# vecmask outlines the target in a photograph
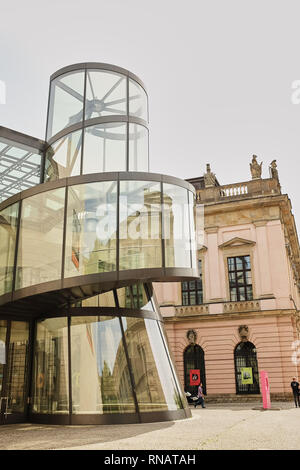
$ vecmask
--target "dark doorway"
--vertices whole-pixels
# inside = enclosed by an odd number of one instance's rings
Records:
[[[205,365],[204,352],[200,345],[196,344],[191,344],[184,350],[184,378],[185,392],[189,392],[192,396],[196,396],[197,392],[198,386],[190,386],[190,369],[200,369],[200,377],[203,387],[203,391],[206,396],[206,386]]]
[[[259,379],[258,366],[256,349],[254,344],[248,341],[245,342],[240,342],[236,347],[234,353],[235,368],[236,386],[236,394],[260,394]],[[252,383],[247,383],[247,376],[251,380],[252,378]],[[246,377],[242,375],[245,373],[243,369],[247,369],[245,371]]]

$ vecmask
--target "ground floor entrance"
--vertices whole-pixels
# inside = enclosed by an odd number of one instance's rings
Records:
[[[30,326],[29,322],[22,321],[0,320],[0,424],[11,424],[26,421],[28,404],[29,388],[28,378],[29,374],[29,362]]]

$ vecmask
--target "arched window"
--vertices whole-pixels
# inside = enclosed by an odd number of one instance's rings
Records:
[[[196,396],[198,386],[190,386],[190,369],[200,369],[200,378],[203,385],[203,391],[206,395],[206,386],[205,367],[204,352],[202,348],[197,344],[191,344],[184,350],[184,387],[185,391],[191,393],[192,396]]]
[[[244,341],[239,343],[236,347],[234,351],[235,370],[236,384],[236,394],[260,394],[259,381],[258,365],[257,358],[256,349],[254,344],[248,341]]]

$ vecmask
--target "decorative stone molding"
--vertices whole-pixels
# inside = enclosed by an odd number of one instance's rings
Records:
[[[254,300],[252,301],[232,302],[228,302],[224,303],[223,308],[223,313],[241,312],[245,312],[261,310],[260,302],[258,300]]]
[[[185,316],[209,314],[209,306],[207,305],[197,305],[193,306],[177,306],[176,309],[176,316]]]
[[[256,242],[238,237],[235,237],[230,240],[220,245],[219,246],[220,249],[232,248],[233,247],[246,245],[251,246],[255,245]]]

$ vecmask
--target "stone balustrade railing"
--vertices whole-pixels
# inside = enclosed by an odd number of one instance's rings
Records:
[[[243,198],[255,197],[278,194],[281,194],[281,188],[278,180],[274,178],[270,178],[266,179],[255,179],[250,181],[231,184],[220,186],[207,187],[202,189],[197,190],[197,201],[201,203],[218,202]]]

